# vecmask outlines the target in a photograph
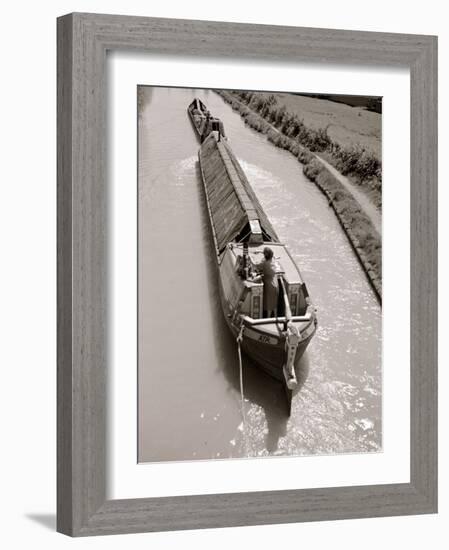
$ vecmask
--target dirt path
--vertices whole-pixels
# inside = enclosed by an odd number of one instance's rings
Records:
[[[332,175],[350,192],[361,208],[370,219],[372,222],[374,227],[379,234],[382,235],[382,218],[381,213],[371,201],[367,195],[366,195],[354,184],[347,177],[342,174],[333,166],[321,157],[315,153],[311,152],[320,163],[325,166]],[[264,119],[276,133],[283,135],[277,128]]]
[[[318,161],[322,163],[337,180],[352,194],[354,198],[359,204],[361,208],[371,220],[379,235],[382,235],[382,219],[381,212],[371,201],[367,195],[362,191],[345,176],[340,173],[336,168],[318,155],[314,154]]]

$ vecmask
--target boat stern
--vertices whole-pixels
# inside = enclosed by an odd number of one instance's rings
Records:
[[[304,316],[295,317],[288,321],[284,318],[260,319],[255,320],[245,316],[242,319],[243,326],[242,337],[242,348],[262,369],[275,378],[285,383],[290,389],[294,389],[296,385],[296,370],[302,356],[316,331],[317,325],[317,319],[315,309],[310,305]]]

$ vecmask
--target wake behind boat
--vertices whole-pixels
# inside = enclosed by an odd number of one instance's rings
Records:
[[[283,383],[286,391],[289,415],[293,391],[297,386],[296,368],[301,358],[316,330],[317,321],[315,309],[310,300],[305,283],[296,264],[284,244],[280,242],[243,171],[222,132],[223,125],[220,120],[216,130],[211,129],[203,141],[199,151],[199,159],[207,206],[214,242],[219,275],[219,285],[222,307],[228,325],[242,349],[263,370]],[[274,317],[267,316],[264,300],[264,283],[259,273],[266,248],[271,249],[274,260],[278,296]],[[196,104],[204,105],[199,99]]]

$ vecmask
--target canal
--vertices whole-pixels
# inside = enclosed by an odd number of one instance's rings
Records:
[[[246,126],[242,118],[213,91],[205,90],[144,87],[138,126],[138,230],[139,234],[138,255],[139,328],[138,339],[138,462],[283,455],[299,455],[374,452],[382,449],[382,426],[381,309],[335,216],[321,192],[303,174],[301,164],[289,152],[277,148],[262,135]],[[318,313],[318,330],[300,364],[298,390],[293,399],[291,416],[287,418],[282,387],[245,359],[243,367],[245,424],[242,417],[237,348],[224,320],[219,299],[214,252],[197,160],[199,143],[186,110],[195,95],[200,97],[214,115],[222,119],[229,142],[281,240],[286,244],[300,269]]]

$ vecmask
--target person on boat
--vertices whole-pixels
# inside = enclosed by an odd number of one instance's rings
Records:
[[[245,279],[245,269],[244,271],[245,266],[244,259],[242,255],[238,255],[236,259],[236,265],[235,269],[237,273],[241,279]]]
[[[273,250],[266,246],[263,251],[264,259],[259,263],[255,267],[260,276],[263,280],[264,286],[263,293],[264,317],[276,317],[279,291]]]

